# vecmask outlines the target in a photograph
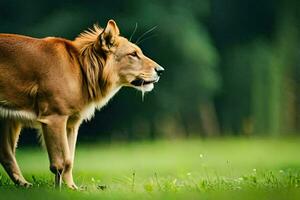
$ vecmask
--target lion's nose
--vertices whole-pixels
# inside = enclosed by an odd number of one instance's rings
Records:
[[[162,72],[163,74],[164,68],[158,65],[159,66],[155,67],[155,70],[159,77],[160,75],[161,77]]]

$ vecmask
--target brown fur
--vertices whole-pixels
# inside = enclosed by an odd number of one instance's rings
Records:
[[[114,21],[110,20],[104,30],[95,24],[94,28],[81,34],[73,41],[51,37],[40,39],[11,34],[0,34],[0,123],[1,127],[0,140],[0,161],[11,178],[16,184],[26,186],[30,185],[23,177],[15,158],[15,150],[18,138],[22,127],[27,126],[38,128],[42,133],[48,153],[51,171],[55,174],[57,186],[61,184],[62,178],[69,187],[75,189],[77,188],[73,181],[72,172],[77,133],[82,120],[91,118],[95,108],[100,108],[105,105],[114,94],[123,86],[129,86],[145,91],[150,91],[153,87],[153,83],[158,81],[158,72],[164,69],[143,54],[139,47],[119,35],[119,29]]]

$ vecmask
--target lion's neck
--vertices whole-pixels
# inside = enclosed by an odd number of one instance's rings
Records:
[[[94,43],[97,37],[93,39],[91,38],[87,41],[77,38],[74,42],[74,46],[76,46],[78,53],[80,66],[82,70],[84,88],[86,96],[86,105],[82,112],[83,118],[86,119],[90,119],[93,115],[95,109],[100,109],[107,104],[110,99],[120,90],[121,86],[115,84],[118,80],[114,80],[112,76],[110,71],[105,71],[104,67],[106,63],[104,56],[95,51],[94,47]]]
[[[102,94],[101,98],[99,98],[96,102],[95,100],[95,105],[98,110],[99,110],[108,103],[111,98],[121,89],[121,86],[114,86],[116,87],[111,87],[111,88],[107,90],[105,94]]]
[[[81,113],[82,119],[86,120],[90,120],[94,115],[96,109],[99,110],[106,105],[109,101],[121,88],[121,86],[118,87],[113,87],[107,88],[106,92],[101,95],[102,96],[97,99],[95,99],[89,103],[87,105],[82,111]]]

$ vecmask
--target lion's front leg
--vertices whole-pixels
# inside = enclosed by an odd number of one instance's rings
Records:
[[[78,131],[80,125],[80,121],[72,121],[70,120],[67,125],[67,132],[68,142],[71,158],[71,160],[69,168],[64,171],[63,174],[63,179],[64,181],[68,186],[69,187],[73,189],[78,189],[78,188],[74,182],[73,177],[73,169],[75,154],[76,143],[77,139]]]
[[[50,115],[52,116],[47,116],[40,120],[42,123],[43,134],[48,154],[50,162],[50,168],[51,172],[55,174],[55,187],[61,187],[62,180],[62,176],[64,171],[68,171],[71,165],[71,156],[67,138],[67,132],[66,130],[67,126],[67,122],[68,116],[54,115]]]

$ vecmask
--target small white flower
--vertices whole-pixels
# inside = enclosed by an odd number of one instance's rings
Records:
[[[202,158],[203,158],[203,154],[200,154],[199,157]]]

